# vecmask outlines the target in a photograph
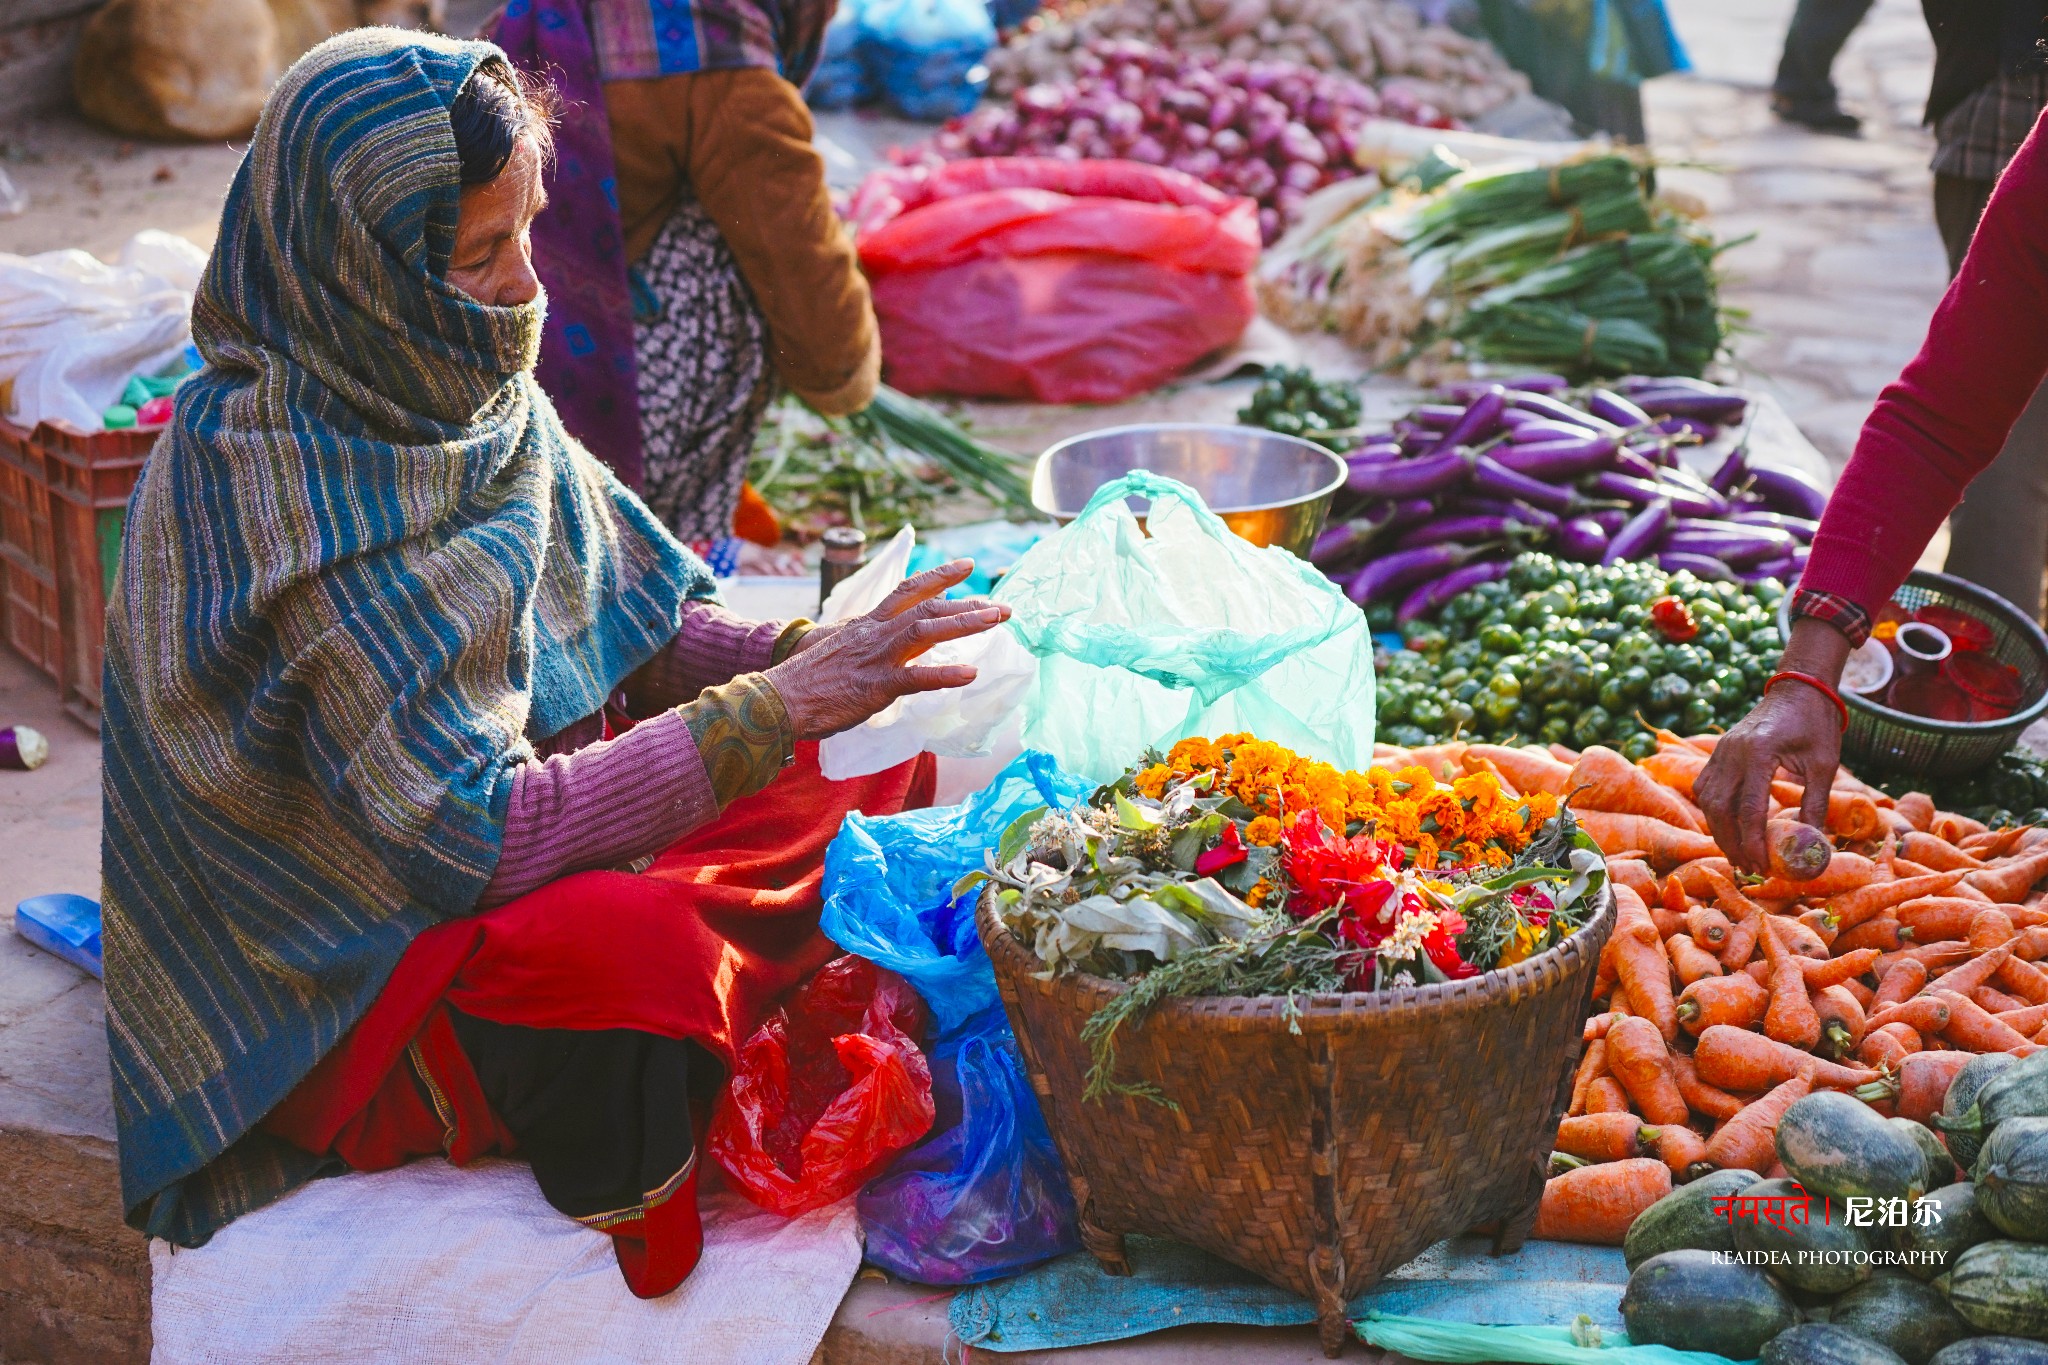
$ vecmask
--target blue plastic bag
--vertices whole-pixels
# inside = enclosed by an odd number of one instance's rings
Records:
[[[902,975],[912,983],[930,1006],[940,1041],[955,1035],[969,1018],[998,1004],[994,975],[972,926],[971,912],[963,915],[953,900],[953,885],[962,877],[983,867],[987,850],[1015,818],[1039,806],[1067,807],[1084,798],[1093,788],[1061,771],[1048,754],[1028,750],[1009,763],[989,785],[962,804],[878,817],[850,813],[826,852],[821,930],[839,946]]]
[[[965,1284],[1005,1275],[1077,1247],[1074,1207],[1063,1168],[1023,1069],[974,920],[975,890],[953,894],[958,879],[983,867],[987,850],[1010,824],[1037,807],[1071,807],[1091,790],[1040,752],[1026,751],[1006,766],[988,786],[959,805],[878,817],[850,814],[826,853],[822,929],[835,943],[906,977],[927,1001],[938,1031],[930,1052],[937,1114],[931,1135],[865,1188],[858,1201],[870,1259],[905,1277],[934,1284]]]
[[[871,76],[892,105],[907,118],[937,121],[965,114],[979,102],[989,74],[983,60],[996,42],[996,28],[984,0],[869,0],[858,19],[859,29]]]
[[[859,18],[862,7],[858,0],[844,0],[825,32],[820,60],[804,90],[806,101],[812,109],[835,110],[866,103],[875,97],[875,88],[860,33]]]
[[[16,910],[16,931],[27,941],[98,977],[103,977],[101,906],[96,900],[72,893],[52,893],[29,898],[19,903]]]

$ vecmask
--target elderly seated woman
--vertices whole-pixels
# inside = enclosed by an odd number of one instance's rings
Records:
[[[861,722],[902,694],[969,682],[973,670],[913,663],[927,646],[992,628],[1007,609],[940,597],[969,570],[961,563],[909,580],[874,614],[833,626],[741,620],[717,606],[709,573],[565,431],[531,375],[545,306],[528,256],[549,124],[495,47],[366,29],[315,48],[276,87],[232,188],[192,321],[207,366],[186,385],[136,492],[108,635],[104,719],[107,1015],[127,1219],[184,1246],[324,1172],[383,1169],[420,1155],[521,1154],[553,1207],[609,1234],[633,1292],[659,1295],[687,1276],[699,1252],[693,1119],[770,1003],[835,953],[817,930],[822,852],[849,809],[890,812],[930,800],[930,759],[846,784],[822,779],[811,741]]]

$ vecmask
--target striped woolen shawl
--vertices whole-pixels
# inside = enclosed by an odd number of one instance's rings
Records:
[[[363,1013],[419,930],[473,909],[498,859],[513,773],[542,738],[597,710],[622,678],[675,636],[684,600],[711,592],[709,574],[564,429],[531,375],[544,309],[482,306],[445,283],[460,195],[448,106],[492,46],[365,29],[323,43],[290,70],[275,89],[231,189],[192,321],[207,366],[185,385],[131,501],[118,588],[109,612],[104,689],[104,898],[108,1029],[125,1204],[131,1224],[187,1245],[321,1170],[322,1163],[255,1126]]]

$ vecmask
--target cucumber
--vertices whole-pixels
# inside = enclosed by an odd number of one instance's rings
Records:
[[[1714,1201],[1739,1194],[1760,1182],[1755,1173],[1745,1170],[1718,1170],[1674,1190],[1638,1215],[1627,1232],[1623,1247],[1626,1265],[1631,1272],[1644,1261],[1668,1251],[1686,1249],[1728,1253],[1735,1251],[1733,1220],[1713,1214]]]
[[[1963,1253],[1949,1273],[1948,1299],[1969,1324],[1987,1333],[2048,1340],[2048,1246],[2008,1240],[1996,1240],[1980,1244]]]
[[[1806,1323],[1794,1327],[1774,1338],[1761,1352],[1758,1365],[1906,1365],[1900,1356],[1881,1344],[1828,1324]]]
[[[1901,1116],[1895,1116],[1886,1120],[1886,1124],[1912,1141],[1920,1148],[1926,1163],[1926,1189],[1931,1190],[1948,1185],[1957,1178],[1957,1170],[1952,1156],[1940,1137],[1932,1129],[1917,1121]]]
[[[1736,1360],[1754,1360],[1768,1341],[1800,1322],[1800,1311],[1770,1276],[1755,1266],[1719,1259],[1712,1252],[1686,1249],[1662,1253],[1643,1262],[1633,1273],[1620,1303],[1629,1339],[1636,1344],[1659,1344],[1714,1353]]]
[[[1896,1249],[1912,1258],[1903,1268],[1918,1279],[1930,1280],[1954,1267],[1958,1257],[1972,1246],[1998,1238],[1999,1230],[1986,1218],[1980,1206],[1977,1188],[1967,1180],[1930,1191],[1921,1201],[1934,1204],[1933,1217],[1923,1224],[1916,1205],[1913,1221],[1895,1232]]]
[[[1981,1055],[1963,1066],[1951,1083],[1939,1114],[1934,1117],[1934,1125],[1943,1132],[1957,1165],[1967,1173],[1973,1165],[1981,1140],[1981,1129],[1974,1116],[1965,1124],[1965,1115],[1972,1115],[1978,1094],[1994,1078],[2018,1060],[2005,1052]]]
[[[1917,1142],[1896,1129],[1863,1102],[1836,1091],[1819,1091],[1793,1102],[1780,1121],[1776,1136],[1776,1151],[1788,1174],[1810,1193],[1844,1199],[1853,1196],[1914,1199],[1925,1192],[1927,1160]]]
[[[1993,1128],[1984,1144],[1976,1165],[1977,1204],[1989,1221],[2008,1236],[2031,1241],[2048,1241],[2048,1118],[2009,1118]],[[2048,1296],[2048,1285],[2043,1285],[2043,1293]]]
[[[1734,1231],[1737,1251],[1763,1258],[1770,1271],[1789,1287],[1817,1294],[1838,1294],[1863,1282],[1870,1277],[1874,1230],[1850,1226],[1837,1210],[1831,1219],[1819,1198],[1814,1198],[1805,1225],[1789,1220],[1786,1229],[1760,1219],[1738,1219]],[[1746,1194],[1760,1198],[1801,1197],[1801,1186],[1793,1180],[1772,1180],[1753,1186]]]
[[[2044,1049],[2001,1069],[1977,1091],[1974,1102],[1952,1121],[1943,1115],[1936,1122],[1951,1138],[1951,1150],[1956,1152],[1958,1163],[1974,1169],[1976,1155],[1973,1151],[1966,1162],[1962,1151],[1956,1151],[1953,1137],[1960,1134],[1976,1138],[1978,1147],[1998,1124],[2012,1118],[2048,1116],[2048,1049]]]
[[[1945,1348],[1930,1361],[1930,1365],[2048,1365],[2048,1344],[2006,1336],[1984,1336],[1967,1339]]]
[[[1970,1327],[1935,1287],[1890,1271],[1878,1273],[1837,1300],[1830,1313],[1830,1323],[1883,1344],[1913,1365],[1925,1365],[1939,1350],[1970,1334]]]

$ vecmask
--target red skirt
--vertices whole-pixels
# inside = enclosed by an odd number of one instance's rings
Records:
[[[668,1293],[692,1270],[702,1246],[695,1196],[702,1099],[732,1067],[739,1047],[779,998],[839,952],[818,930],[824,852],[849,811],[887,814],[930,804],[934,766],[928,755],[871,777],[828,783],[818,771],[816,745],[804,744],[793,766],[761,792],[732,803],[719,819],[679,839],[645,873],[587,872],[564,877],[503,906],[436,926],[415,939],[366,1015],[264,1122],[267,1131],[361,1171],[388,1169],[415,1157],[440,1154],[456,1164],[526,1149],[551,1204],[612,1236],[621,1269],[635,1295]],[[515,1057],[551,1056],[546,1085],[527,1083],[518,1099],[493,1105],[485,1090],[508,1095],[504,1057],[471,1056],[486,1039],[512,1038]],[[610,1186],[577,1171],[576,1134],[562,1132],[565,1103],[595,1141],[631,1148],[605,1152]],[[696,1095],[696,1123],[683,1081],[686,1069]],[[702,1051],[691,1069],[679,1044]],[[616,1104],[621,1113],[584,1113]]]

